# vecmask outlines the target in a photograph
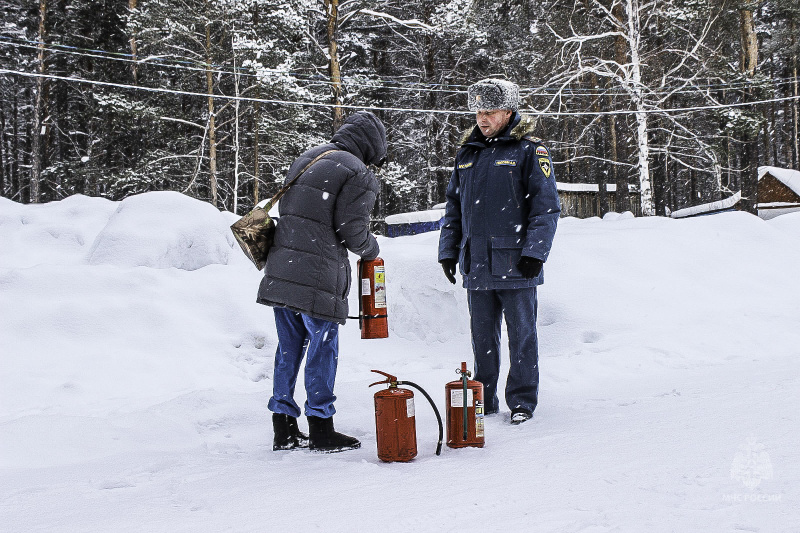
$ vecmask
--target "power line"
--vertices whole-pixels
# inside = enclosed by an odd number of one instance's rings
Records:
[[[158,66],[180,70],[203,72],[209,71],[215,74],[229,74],[258,79],[260,76],[243,67],[227,69],[215,64],[201,66],[188,60],[175,60],[160,58],[153,60],[153,56],[138,58],[130,53],[112,52],[96,49],[82,48],[54,43],[43,45],[44,49],[52,53],[67,54],[130,63],[143,66]],[[343,79],[346,86],[373,89],[398,90],[413,92],[437,92],[454,94],[464,94],[468,85],[450,84],[441,84],[426,82],[408,82],[378,79],[373,83],[361,83],[352,77]],[[522,97],[535,96],[549,97],[561,93],[569,95],[590,96],[625,95],[629,93],[625,89],[575,88],[558,86],[520,87]],[[752,82],[740,80],[735,82],[698,84],[693,87],[678,88],[669,86],[659,87],[657,91],[650,91],[651,95],[690,94],[700,89],[713,90],[732,90],[750,87]],[[332,85],[332,82],[312,74],[268,68],[259,68],[260,72],[284,76],[288,75],[297,78],[301,83]],[[40,43],[32,40],[16,39],[0,36],[0,45],[12,46],[38,50]],[[776,88],[794,83],[795,77],[769,79],[771,86]],[[448,87],[443,89],[429,87]]]
[[[5,69],[0,69],[0,73],[6,73],[25,77],[53,79],[63,81],[68,81],[86,84],[129,89],[151,92],[180,95],[229,100],[301,106],[332,108],[337,107],[346,109],[392,111],[397,112],[417,112],[447,114],[457,114],[472,115],[472,112],[465,111],[432,110],[409,108],[398,108],[343,104],[339,105],[324,103],[295,101],[246,97],[240,97],[184,91],[162,88],[157,88],[91,80],[62,76],[24,72]]]
[[[41,46],[45,50],[54,54],[64,54],[130,63],[142,66],[158,66],[180,70],[205,72],[209,71],[215,74],[229,74],[252,78],[260,78],[259,74],[253,74],[250,69],[243,67],[233,69],[227,69],[215,64],[206,65],[186,60],[176,60],[160,58],[153,60],[153,55],[142,58],[126,53],[113,52],[75,47],[57,44]],[[351,78],[346,78],[345,83],[350,86],[383,89],[425,92],[462,93],[466,92],[467,85],[447,84],[440,84],[424,82],[402,82],[383,79],[375,80],[380,86],[368,83],[359,83]],[[319,75],[262,67],[257,71],[278,75],[288,75],[298,78],[307,83],[333,85],[333,82],[318,77]],[[0,36],[0,45],[39,50],[39,41],[23,40],[15,42],[8,38]],[[424,87],[449,87],[444,89],[426,88]],[[400,85],[396,86],[387,85],[387,83]]]
[[[356,110],[374,110],[394,112],[405,112],[462,115],[474,115],[472,111],[384,107],[361,105],[343,104],[339,105],[326,103],[228,96],[219,94],[211,94],[131,85],[46,74],[30,73],[0,68],[0,72],[25,77],[50,79],[102,86],[130,89],[150,92],[230,100],[311,107],[355,109]],[[580,112],[538,111],[534,109],[529,110],[538,116],[559,117],[652,114],[669,114],[753,106],[761,104],[800,100],[800,96],[791,96],[757,101],[664,109],[624,110]]]

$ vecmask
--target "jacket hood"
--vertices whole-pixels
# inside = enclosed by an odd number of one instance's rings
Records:
[[[386,130],[379,118],[369,111],[359,111],[349,116],[332,137],[331,142],[354,155],[366,164],[379,164],[381,160],[385,159],[387,151]]]
[[[515,111],[510,118],[508,127],[493,139],[492,142],[509,140],[516,141],[526,138],[535,142],[540,142],[539,138],[533,136],[533,132],[536,124],[536,118],[530,115],[524,115]],[[463,135],[459,147],[474,142],[486,144],[488,140],[481,132],[477,125],[471,129],[466,131]]]

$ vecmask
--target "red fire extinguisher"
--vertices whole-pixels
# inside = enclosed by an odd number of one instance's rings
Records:
[[[362,339],[388,338],[388,321],[386,297],[386,285],[384,261],[379,256],[372,260],[359,260],[357,266],[359,274],[359,322]]]
[[[461,375],[460,379],[446,384],[447,446],[452,448],[471,447],[484,447],[484,403],[483,384],[477,381],[467,379],[472,375],[466,368],[466,362],[462,362],[461,369],[455,371]]]
[[[439,439],[435,455],[440,455],[443,437],[443,430],[442,419],[436,406],[427,392],[413,382],[405,381],[398,381],[396,377],[378,370],[371,370],[388,378],[370,385],[388,384],[388,388],[375,393],[374,397],[375,407],[378,456],[384,462],[407,462],[417,456],[414,395],[412,391],[398,387],[398,385],[408,385],[417,389],[427,398],[434,410],[439,424]]]

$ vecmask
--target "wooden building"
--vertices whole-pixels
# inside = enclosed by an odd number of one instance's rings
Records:
[[[382,220],[373,220],[371,226],[372,231],[392,237],[411,235],[439,230],[442,226],[446,203],[439,203],[429,210],[391,215]],[[562,209],[560,217],[590,218],[601,215],[598,184],[577,184],[557,182],[557,188]],[[641,216],[641,206],[638,191],[630,190],[629,195],[630,210],[636,216]],[[608,211],[616,212],[616,188],[615,184],[608,184],[607,189]]]
[[[444,220],[445,204],[439,204],[430,210],[398,214],[387,216],[384,221],[386,228],[385,234],[389,237],[395,237],[418,234],[433,231],[438,231],[442,227]]]
[[[775,167],[762,166],[758,170],[757,207],[759,217],[769,219],[782,214],[800,211],[800,171]]]
[[[588,218],[602,215],[598,184],[581,184],[557,182],[557,188],[562,207],[561,217],[571,216],[578,218]],[[629,199],[630,211],[636,216],[641,216],[641,202],[639,192],[631,188],[629,192]],[[606,195],[608,202],[608,212],[614,212],[618,211],[616,207],[616,184],[607,184]]]

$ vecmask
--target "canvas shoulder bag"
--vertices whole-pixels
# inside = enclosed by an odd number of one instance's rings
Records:
[[[259,271],[265,267],[268,254],[274,241],[276,225],[274,220],[269,215],[269,211],[288,190],[292,184],[314,164],[325,156],[338,150],[328,150],[319,155],[306,165],[300,173],[282,187],[275,196],[268,201],[263,207],[256,207],[231,226],[231,231],[245,254]]]

